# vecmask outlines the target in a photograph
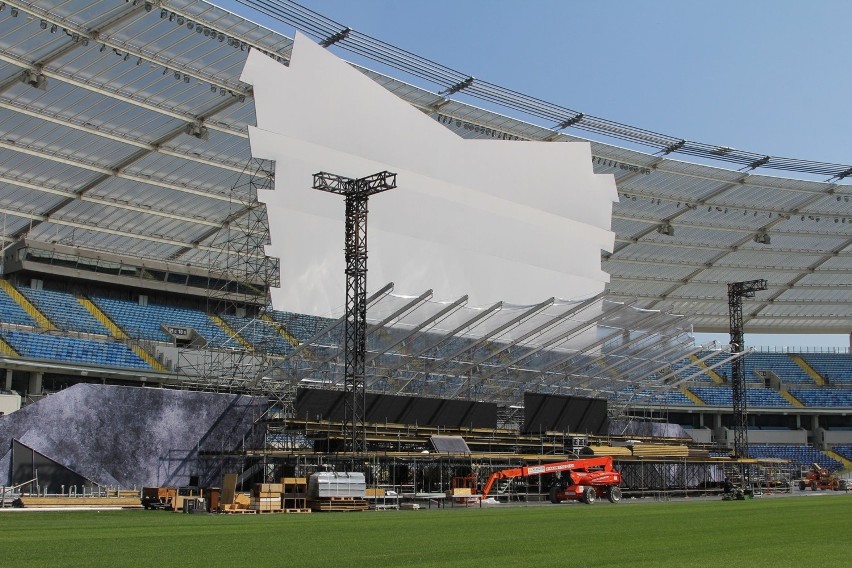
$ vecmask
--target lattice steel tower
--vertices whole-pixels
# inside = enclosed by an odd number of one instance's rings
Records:
[[[736,458],[748,457],[747,412],[744,373],[742,357],[738,356],[732,360],[731,382],[733,406],[733,413],[735,422],[734,435],[734,454]],[[754,297],[756,291],[767,290],[767,281],[762,279],[728,284],[728,294],[730,329],[730,339],[731,353],[741,353],[744,349],[744,336],[742,316],[742,298],[749,298]]]
[[[344,442],[346,451],[360,453],[366,450],[365,401],[366,313],[367,309],[366,283],[367,269],[367,226],[368,200],[370,196],[396,187],[396,174],[384,171],[363,178],[353,179],[323,172],[315,174],[312,188],[345,196],[346,319],[345,324],[345,365]]]

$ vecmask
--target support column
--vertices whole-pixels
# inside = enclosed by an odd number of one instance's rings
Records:
[[[43,386],[42,384],[43,380],[43,373],[39,372],[31,372],[29,379],[28,391],[27,395],[38,395],[42,394]]]
[[[723,430],[722,429],[722,419],[721,414],[718,412],[712,415],[712,425],[713,439],[716,444],[720,443],[722,439]]]
[[[811,421],[810,436],[812,440],[817,440],[818,432],[820,427],[819,422],[819,416],[815,414],[811,416]]]
[[[12,391],[13,375],[13,370],[11,369],[7,369],[5,375],[5,387],[4,387],[6,391]]]

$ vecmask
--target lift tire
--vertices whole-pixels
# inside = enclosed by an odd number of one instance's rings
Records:
[[[597,497],[596,491],[594,487],[588,486],[583,489],[582,496],[582,502],[589,504],[593,504]]]
[[[610,486],[607,492],[607,496],[608,500],[612,503],[616,503],[620,501],[622,497],[622,492],[620,488],[616,486]]]
[[[807,486],[807,485],[804,480],[800,480],[799,483],[799,490],[802,491],[806,490]]]
[[[563,501],[557,495],[561,489],[559,486],[555,485],[550,488],[549,493],[549,498],[550,502],[554,504],[558,504]]]

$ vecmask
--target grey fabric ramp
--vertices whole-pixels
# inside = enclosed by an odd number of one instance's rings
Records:
[[[229,467],[220,459],[199,457],[199,452],[232,450],[260,445],[263,433],[254,423],[269,405],[262,397],[138,387],[78,384],[0,418],[0,484],[9,484],[11,440],[15,439],[64,466],[102,485],[129,488],[148,486],[188,486],[191,475],[197,477],[202,485],[221,484],[222,467]]]
[[[611,419],[609,425],[609,435],[628,436],[662,437],[675,438],[690,438],[689,434],[678,424],[655,422],[624,420],[620,419]]]

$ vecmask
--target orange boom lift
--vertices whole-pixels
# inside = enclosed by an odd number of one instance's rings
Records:
[[[501,470],[491,474],[482,490],[480,499],[486,499],[496,481],[498,480],[557,473],[562,474],[562,479],[550,487],[549,498],[552,503],[559,503],[566,500],[579,500],[589,504],[593,503],[596,499],[605,497],[615,504],[621,499],[620,485],[622,480],[620,472],[614,470],[611,456],[600,457],[559,462],[554,463]]]

